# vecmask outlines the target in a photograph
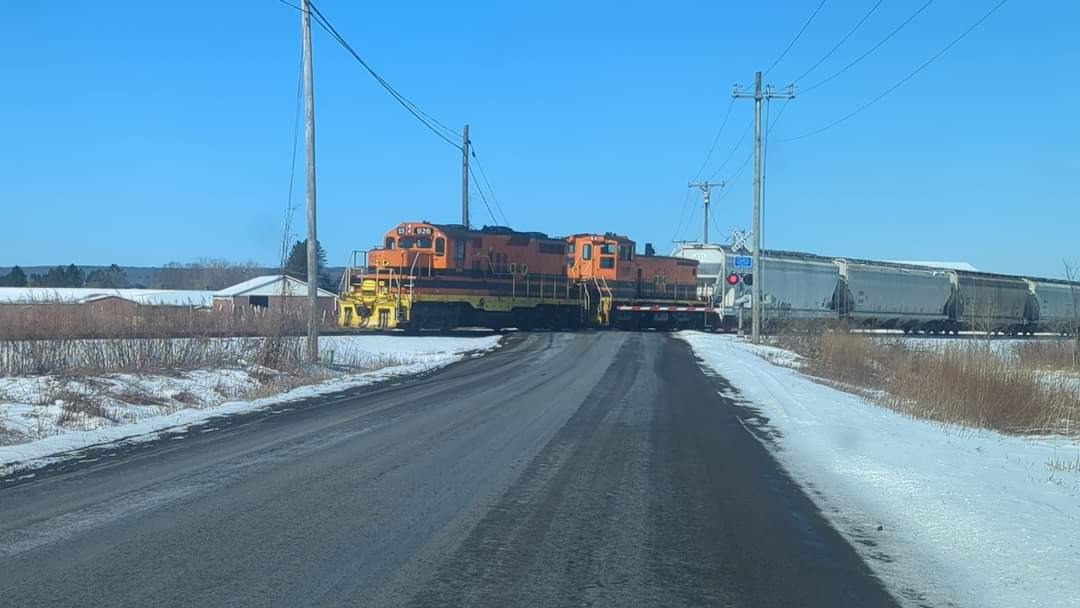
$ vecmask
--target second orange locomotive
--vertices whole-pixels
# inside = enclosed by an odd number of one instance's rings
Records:
[[[613,234],[577,234],[561,240],[538,232],[521,232],[500,226],[471,229],[455,224],[436,224],[425,222],[403,222],[386,233],[380,247],[370,250],[360,266],[348,269],[346,286],[339,305],[339,322],[343,327],[378,329],[446,329],[469,326],[504,328],[652,327],[667,328],[702,326],[708,322],[705,305],[696,298],[696,261],[655,255],[650,244],[639,254],[632,239]]]

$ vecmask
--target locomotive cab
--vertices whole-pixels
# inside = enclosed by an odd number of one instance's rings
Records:
[[[379,268],[393,268],[405,272],[412,272],[442,270],[450,267],[448,252],[451,246],[449,237],[444,229],[427,222],[405,222],[389,230],[384,236],[381,247],[370,250],[368,257],[368,270],[373,271]]]
[[[625,237],[610,232],[603,235],[593,234],[578,234],[567,238],[567,264],[569,276],[581,280],[597,279],[609,282],[631,279],[633,272],[630,264],[635,258],[635,242]]]
[[[626,237],[612,233],[602,234],[578,234],[567,238],[567,263],[569,276],[578,280],[606,286],[619,298],[630,299],[657,299],[696,300],[696,280],[697,262],[693,260],[654,255],[651,245],[646,245],[646,254],[636,254],[634,241]]]

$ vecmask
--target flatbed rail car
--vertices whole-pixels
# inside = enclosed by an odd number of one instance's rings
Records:
[[[704,303],[693,299],[696,263],[653,255],[635,256],[633,241],[614,235],[576,235],[568,239],[556,239],[539,232],[520,232],[499,226],[473,230],[460,225],[405,222],[387,232],[381,247],[370,250],[361,265],[348,268],[339,306],[339,324],[347,328],[369,329],[446,330],[456,327],[524,328],[635,327],[677,328],[706,325]],[[697,313],[660,311],[630,312],[619,306],[662,305],[696,308]]]

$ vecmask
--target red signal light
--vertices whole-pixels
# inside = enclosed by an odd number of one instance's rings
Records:
[[[740,278],[737,273],[732,272],[725,278],[728,284],[733,286],[739,284]]]

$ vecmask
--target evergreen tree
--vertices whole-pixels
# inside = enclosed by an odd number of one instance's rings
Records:
[[[0,276],[0,286],[13,287],[22,287],[27,286],[28,282],[27,274],[16,264],[6,275]]]
[[[300,241],[296,241],[292,247],[288,256],[283,270],[285,274],[307,281],[307,239]],[[318,284],[320,288],[330,291],[335,291],[337,287],[327,271],[327,255],[321,244],[317,240],[316,247],[319,270]]]
[[[65,286],[70,287],[83,287],[85,280],[85,273],[78,267],[73,264],[69,264],[68,268],[65,268],[63,273]]]
[[[37,287],[81,287],[85,279],[85,275],[80,267],[70,264],[66,268],[62,266],[58,266],[43,274],[37,274],[30,276],[30,282]]]
[[[49,287],[82,287],[85,281],[85,275],[82,269],[71,263],[67,268],[60,265],[50,269],[46,274],[42,275],[34,274],[31,278],[31,282],[34,286]]]
[[[110,288],[125,288],[129,286],[128,278],[125,271],[115,264],[111,264],[108,268],[94,270],[86,277],[85,286],[89,287]]]
[[[307,239],[300,241],[296,241],[291,249],[285,264],[284,272],[292,276],[306,280],[307,276]],[[316,247],[318,264],[320,269],[325,269],[327,264],[327,255],[321,244],[317,240]]]

